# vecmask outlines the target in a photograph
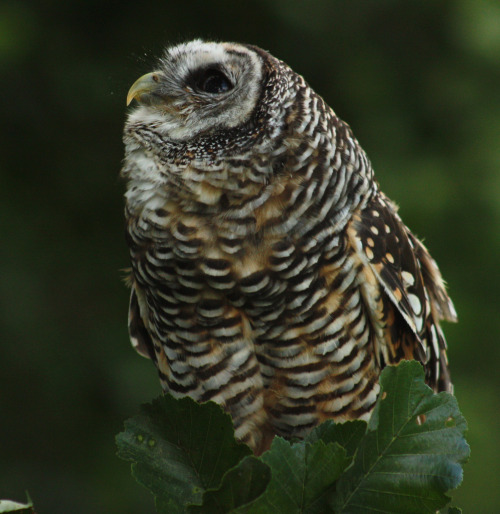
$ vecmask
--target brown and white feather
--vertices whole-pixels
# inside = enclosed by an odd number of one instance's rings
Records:
[[[169,49],[160,61],[153,86],[134,94],[140,105],[131,112],[125,127],[125,159],[122,174],[127,183],[126,201],[127,239],[131,254],[133,286],[130,307],[130,337],[137,350],[155,361],[163,388],[176,396],[188,395],[199,401],[216,400],[232,415],[237,436],[259,453],[268,447],[273,436],[302,437],[322,420],[368,419],[379,392],[378,378],[383,367],[403,359],[418,359],[426,368],[428,384],[437,390],[451,390],[441,319],[455,320],[455,313],[436,265],[424,247],[401,221],[393,204],[379,191],[369,160],[349,128],[304,81],[285,64],[260,49],[245,44],[192,42]],[[205,69],[223,73],[231,87],[218,94],[198,90],[196,79]]]

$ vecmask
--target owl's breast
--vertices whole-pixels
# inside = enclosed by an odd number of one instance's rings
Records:
[[[233,418],[245,434],[251,434],[254,421],[270,423],[276,432],[288,437],[303,434],[321,420],[332,417],[340,420],[367,415],[373,406],[377,391],[377,369],[372,347],[374,335],[365,313],[358,280],[359,266],[343,232],[338,233],[332,224],[317,224],[311,237],[299,236],[306,225],[293,210],[284,211],[282,205],[300,188],[298,184],[273,188],[266,200],[246,211],[227,211],[222,215],[190,210],[175,198],[156,193],[139,214],[128,218],[128,234],[135,279],[144,292],[148,308],[149,328],[165,355],[162,371],[164,387],[175,394],[187,394],[199,400],[212,400],[231,405],[231,398],[245,391],[245,401],[230,407]],[[301,213],[304,204],[295,207]]]

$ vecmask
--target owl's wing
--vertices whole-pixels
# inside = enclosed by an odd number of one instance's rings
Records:
[[[456,314],[453,305],[446,292],[443,280],[437,266],[423,245],[411,233],[398,216],[396,207],[383,194],[379,194],[372,199],[369,205],[355,215],[349,228],[348,233],[361,260],[373,273],[383,292],[380,296],[382,318],[375,321],[383,328],[385,347],[383,352],[385,361],[396,362],[403,358],[414,358],[426,365],[427,382],[437,390],[451,390],[446,355],[446,343],[438,321],[444,319],[455,322]]]
[[[154,361],[156,360],[154,345],[150,335],[147,330],[142,317],[139,302],[138,294],[135,285],[132,286],[129,307],[129,316],[128,325],[130,341],[134,349],[141,355]]]

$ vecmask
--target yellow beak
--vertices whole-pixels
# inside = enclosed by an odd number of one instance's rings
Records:
[[[142,76],[136,80],[129,90],[127,96],[127,107],[134,99],[139,102],[151,103],[151,97],[149,96],[149,102],[148,101],[148,95],[152,93],[158,88],[161,76],[158,72],[152,72]]]

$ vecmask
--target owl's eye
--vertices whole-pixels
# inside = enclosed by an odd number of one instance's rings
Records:
[[[199,72],[195,78],[195,84],[197,89],[203,92],[211,94],[218,94],[225,93],[234,88],[234,86],[224,73],[217,69],[207,69]]]

